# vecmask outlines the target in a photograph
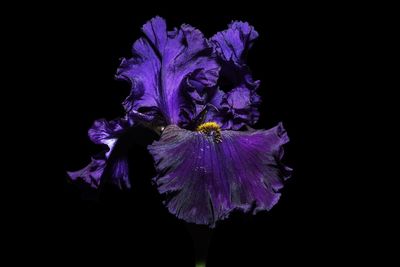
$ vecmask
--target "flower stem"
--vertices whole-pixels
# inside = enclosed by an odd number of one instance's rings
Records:
[[[187,227],[188,230],[191,235],[193,241],[195,252],[195,259],[196,267],[206,267],[207,258],[208,254],[208,249],[210,241],[211,234],[211,230],[206,226],[202,226],[198,225],[188,224]]]

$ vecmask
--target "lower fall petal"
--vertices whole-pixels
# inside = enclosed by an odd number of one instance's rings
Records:
[[[283,126],[279,125],[269,130],[249,131],[245,132],[233,131],[222,131],[222,142],[215,142],[214,138],[203,133],[185,130],[173,125],[166,127],[160,139],[148,147],[150,152],[153,156],[158,174],[154,179],[160,193],[165,194],[167,207],[169,211],[185,221],[200,224],[206,224],[213,227],[217,221],[228,217],[233,210],[251,211],[255,213],[262,210],[269,210],[278,202],[280,195],[279,190],[283,185],[283,180],[290,177],[291,169],[280,163],[283,155],[283,145],[289,141]]]

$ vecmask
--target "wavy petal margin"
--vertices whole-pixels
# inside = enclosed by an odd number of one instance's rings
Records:
[[[179,124],[181,111],[190,94],[195,90],[203,93],[205,87],[209,88],[216,84],[220,67],[217,61],[213,49],[200,31],[189,25],[184,24],[179,28],[168,32],[165,20],[159,17],[155,17],[145,24],[142,29],[145,36],[135,42],[132,49],[133,57],[129,59],[123,59],[116,75],[116,79],[129,81],[131,85],[131,92],[123,104],[128,114],[132,109],[142,112],[154,109],[158,110],[165,119],[167,124]]]
[[[229,131],[222,131],[222,143],[215,143],[213,138],[202,133],[185,130],[173,125],[167,127],[163,133],[160,140],[153,143],[148,148],[154,159],[158,175],[154,179],[160,193],[165,194],[166,198],[166,205],[171,213],[188,222],[199,224],[204,224],[214,227],[217,221],[227,218],[233,210],[238,210],[255,213],[262,210],[269,210],[278,202],[280,195],[279,191],[283,186],[283,181],[289,178],[292,170],[281,163],[283,155],[283,145],[287,143],[289,139],[281,123],[270,130],[261,130],[249,132]]]

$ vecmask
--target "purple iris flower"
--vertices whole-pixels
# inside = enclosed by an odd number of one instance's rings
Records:
[[[269,130],[257,130],[250,128],[258,121],[260,98],[256,92],[260,82],[253,79],[249,68],[246,64],[246,54],[259,34],[246,22],[232,22],[227,29],[207,40],[200,31],[186,24],[168,32],[165,20],[156,16],[142,27],[144,35],[133,44],[132,52],[133,56],[129,59],[123,59],[116,75],[116,79],[129,81],[131,88],[130,94],[123,103],[126,114],[124,118],[109,121],[97,119],[89,131],[89,137],[94,143],[108,145],[108,150],[94,157],[89,165],[81,170],[69,173],[71,180],[82,180],[97,189],[107,177],[120,188],[130,188],[128,172],[127,149],[118,148],[121,138],[127,138],[130,129],[138,124],[145,124],[160,134],[159,140],[152,143],[148,148],[154,159],[157,175],[153,179],[160,193],[165,195],[165,204],[171,213],[188,222],[208,225],[213,227],[217,221],[227,218],[232,211],[237,210],[256,213],[263,210],[269,210],[278,202],[280,195],[279,191],[283,186],[283,181],[290,177],[291,169],[281,162],[284,153],[283,146],[289,139],[281,123]]]

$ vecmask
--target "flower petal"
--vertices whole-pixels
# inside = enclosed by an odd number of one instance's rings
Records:
[[[283,127],[280,123],[274,129],[248,132],[230,131],[222,131],[222,143],[215,143],[213,138],[202,133],[185,130],[173,125],[166,127],[160,139],[148,147],[150,152],[153,156],[158,174],[154,179],[160,193],[165,193],[167,198],[166,204],[171,213],[188,222],[214,226],[216,221],[226,218],[234,210],[238,209],[246,212],[251,211],[255,213],[261,210],[269,210],[276,204],[280,196],[278,191],[283,185],[283,180],[289,178],[291,170],[280,162],[283,156],[283,146],[289,140]]]
[[[216,105],[218,111],[212,111],[208,116],[208,120],[218,121],[223,129],[231,129],[236,130],[245,125],[253,125],[257,122],[259,117],[258,106],[261,102],[259,96],[256,92],[259,86],[260,81],[253,81],[250,70],[246,64],[246,55],[249,49],[258,35],[254,28],[247,23],[241,22],[232,22],[227,30],[218,33],[212,37],[210,41],[219,56],[221,67],[219,85],[227,93],[222,97],[221,102]]]
[[[127,152],[126,148],[122,150],[118,147],[126,146],[126,144],[121,144],[121,140],[126,143],[126,138],[120,138],[129,133],[128,129],[134,125],[128,120],[122,119],[118,119],[107,121],[104,119],[100,119],[95,121],[93,125],[88,131],[89,137],[95,144],[105,144],[108,148],[91,159],[91,161],[87,166],[80,170],[72,172],[68,172],[68,174],[73,181],[83,181],[94,188],[98,188],[104,181],[106,176],[103,174],[107,173],[110,181],[115,184],[120,188],[130,188],[130,184],[128,175]]]
[[[159,17],[155,17],[144,25],[142,29],[145,36],[134,43],[132,51],[133,57],[127,60],[124,59],[117,71],[116,78],[129,81],[131,84],[131,93],[123,104],[127,112],[133,109],[140,111],[146,109],[157,109],[163,115],[166,120],[167,124],[179,124],[181,108],[184,100],[183,96],[186,92],[188,82],[193,87],[201,90],[205,87],[214,86],[217,80],[219,67],[212,49],[200,31],[188,25],[182,25],[180,28],[173,31],[167,31],[165,20]]]
[[[109,121],[108,121],[104,119],[97,119],[93,124],[91,128],[89,129],[88,134],[91,141],[96,144],[108,144],[107,140],[110,139],[117,137],[119,133],[123,132],[124,129],[128,127],[128,123],[126,120],[122,119],[117,119]]]
[[[249,89],[245,87],[239,86],[226,93],[222,98],[217,112],[211,112],[207,118],[208,121],[216,121],[220,124],[222,129],[228,129],[237,130],[246,125],[254,125],[258,120],[260,114],[258,110],[258,106],[261,101],[259,96],[256,92]]]
[[[254,27],[250,25],[246,22],[235,21],[228,25],[228,29],[217,33],[211,39],[212,43],[221,57],[226,61],[232,61],[236,64],[242,65],[245,64],[247,51],[252,47],[254,41],[258,36],[257,30],[255,31]]]
[[[103,159],[98,159],[92,158],[90,163],[87,166],[80,170],[72,172],[67,172],[69,176],[72,181],[77,181],[81,180],[93,188],[98,188],[100,184],[101,179],[106,163],[107,162]]]

